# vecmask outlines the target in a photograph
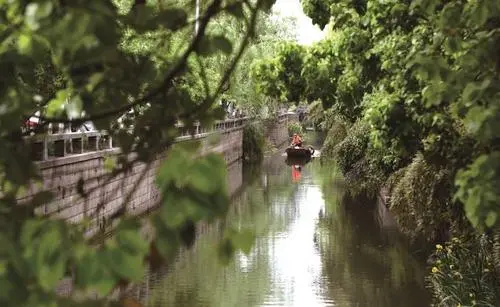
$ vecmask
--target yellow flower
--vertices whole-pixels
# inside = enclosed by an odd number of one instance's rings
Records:
[[[433,272],[431,273],[435,273],[439,272],[439,269],[438,268],[434,266],[431,271]]]
[[[436,249],[440,250],[444,248],[443,247],[441,244],[437,244],[436,247]]]

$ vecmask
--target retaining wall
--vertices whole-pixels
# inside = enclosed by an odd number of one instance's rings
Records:
[[[21,202],[29,200],[40,188],[53,192],[55,199],[51,203],[35,208],[35,214],[44,215],[74,223],[79,222],[86,218],[92,220],[87,234],[92,235],[107,228],[114,215],[123,213],[131,215],[138,215],[146,213],[158,206],[160,198],[159,192],[156,188],[155,183],[156,173],[166,156],[162,155],[148,165],[138,163],[128,172],[111,178],[103,165],[105,158],[119,153],[118,148],[110,148],[99,151],[90,152],[55,158],[43,161],[37,162],[43,181],[43,186],[32,186],[25,197],[19,200]],[[243,125],[236,127],[232,127],[213,133],[202,133],[195,136],[202,141],[202,153],[215,152],[222,154],[229,168],[235,162],[242,158]],[[288,139],[287,132],[287,116],[282,117],[268,128],[269,140],[277,145],[281,145]],[[238,190],[242,183],[241,178],[237,178],[229,172],[228,181],[228,190],[231,195]],[[86,197],[82,197],[78,191],[78,183],[81,179],[84,183],[82,187]],[[214,144],[208,141],[208,136],[214,136],[219,138]],[[178,143],[190,139],[186,136],[178,139]]]

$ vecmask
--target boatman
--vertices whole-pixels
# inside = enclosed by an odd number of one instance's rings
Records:
[[[291,147],[296,146],[301,147],[302,145],[302,140],[300,136],[296,133],[293,134],[292,142]]]

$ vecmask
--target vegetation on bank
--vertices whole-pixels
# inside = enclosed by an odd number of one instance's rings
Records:
[[[465,278],[462,283],[475,281],[476,297],[481,297],[480,305],[500,305],[500,290],[493,276],[500,277],[500,262],[492,256],[499,253],[498,234],[500,207],[500,158],[499,154],[500,112],[500,58],[497,47],[500,42],[500,2],[493,0],[467,1],[374,1],[350,1],[302,0],[304,10],[322,29],[327,25],[328,37],[309,47],[284,43],[276,57],[261,60],[252,70],[252,74],[258,81],[258,89],[269,96],[297,103],[307,100],[314,125],[329,131],[322,153],[322,159],[335,159],[354,193],[366,193],[374,195],[383,187],[390,191],[390,209],[397,213],[397,219],[403,231],[415,240],[422,238],[431,244],[448,242],[453,237],[464,237],[463,246],[482,266],[487,267],[486,258],[479,255],[480,250],[489,256],[492,272],[469,269],[477,278]],[[443,286],[452,279],[430,278],[436,305],[453,306],[469,306],[472,301],[454,293],[454,287]],[[450,250],[461,267],[467,260]],[[475,235],[483,234],[488,244],[482,245]],[[430,257],[431,267],[435,266],[437,259]]]
[[[258,123],[253,123],[244,127],[243,134],[243,145],[242,143],[243,157],[244,161],[253,164],[262,161],[264,154],[266,144],[266,140],[264,134],[262,125]]]

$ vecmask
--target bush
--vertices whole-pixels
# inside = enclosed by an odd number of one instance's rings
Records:
[[[337,122],[333,123],[327,134],[321,153],[321,162],[325,162],[334,158],[334,149],[336,145],[343,141],[347,134],[347,129],[345,123],[339,121],[335,121]]]
[[[430,275],[426,278],[428,285],[432,291],[436,305],[443,306],[500,306],[500,285],[496,277],[500,273],[492,260],[491,256],[494,248],[493,242],[484,235],[462,240],[455,238],[443,245],[438,244],[432,256]]]
[[[322,155],[322,161],[326,161],[333,158],[336,163],[342,172],[345,178],[349,192],[354,196],[364,195],[372,198],[376,196],[381,186],[388,174],[382,162],[382,151],[373,149],[369,145],[369,126],[364,122],[360,121],[355,123],[351,128],[346,131],[345,124],[337,121],[332,127],[323,148]]]
[[[408,235],[411,239],[424,238],[429,242],[444,241],[447,239],[452,225],[453,210],[456,205],[452,201],[451,196],[454,174],[444,167],[440,167],[427,163],[421,154],[417,154],[410,165],[392,176],[392,193],[390,203],[390,208],[396,215],[396,219],[402,231]]]
[[[341,170],[344,175],[348,172],[354,167],[355,163],[362,159],[365,155],[366,151],[368,147],[369,137],[368,139],[369,132],[368,128],[366,124],[362,122],[356,122],[348,131],[346,137],[339,143],[334,146],[333,152],[333,156]]]
[[[294,133],[301,134],[303,133],[303,129],[301,124],[297,122],[291,122],[293,123],[289,123],[287,127],[288,128],[288,132],[289,136],[292,136]]]
[[[255,124],[250,124],[245,127],[243,131],[243,142],[242,146],[243,154],[243,159],[248,162],[253,163],[258,162],[262,160],[264,154],[265,140],[263,129],[261,125]]]

